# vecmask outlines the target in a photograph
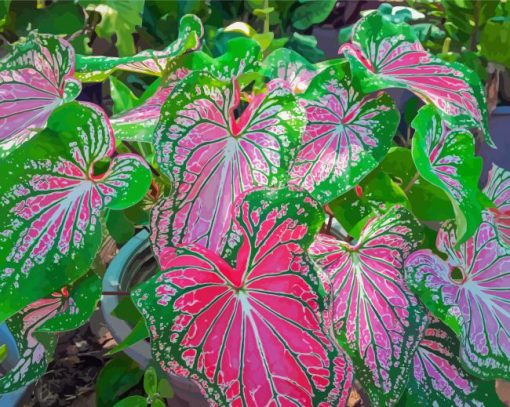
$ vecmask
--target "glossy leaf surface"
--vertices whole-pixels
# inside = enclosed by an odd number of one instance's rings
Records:
[[[440,188],[448,194],[454,210],[457,226],[458,241],[462,242],[474,233],[482,220],[482,211],[485,205],[485,200],[478,187],[478,183],[482,168],[482,159],[475,156],[475,149],[473,137],[468,131],[461,129],[449,129],[446,124],[432,106],[426,106],[421,109],[412,123],[415,132],[412,143],[412,155],[418,171],[428,182]]]
[[[231,209],[234,201],[242,193],[256,186],[272,186],[283,185],[288,179],[287,170],[298,145],[305,122],[304,114],[295,98],[286,87],[280,87],[280,83],[275,84],[264,94],[257,95],[246,108],[237,120],[233,112],[239,105],[240,92],[236,81],[223,82],[204,72],[197,72],[190,75],[176,87],[162,109],[162,117],[155,133],[155,146],[160,167],[174,182],[176,190],[171,196],[160,201],[153,210],[151,224],[152,233],[151,238],[157,256],[165,248],[181,243],[196,243],[221,255],[226,243],[226,235],[232,223]]]
[[[137,156],[129,154],[119,155],[112,159],[104,174],[97,175],[95,167],[99,161],[109,159],[114,152],[115,144],[110,125],[104,112],[98,108],[73,102],[60,107],[50,118],[46,129],[11,153],[6,160],[0,163],[0,169],[6,178],[0,186],[0,201],[3,208],[0,217],[0,294],[2,301],[0,316],[1,321],[33,302],[74,281],[89,269],[101,242],[101,215],[104,208],[120,209],[130,206],[142,199],[150,184],[151,174],[146,164]]]
[[[84,82],[90,82],[103,81],[112,73],[116,70],[122,70],[151,75],[161,76],[165,69],[166,65],[169,60],[182,54],[188,50],[192,50],[197,48],[203,35],[203,27],[199,18],[193,15],[184,15],[180,21],[178,38],[163,51],[146,50],[133,56],[119,58],[115,57],[89,56],[77,55],[76,62],[77,77]]]
[[[307,190],[322,203],[326,203],[346,192],[377,166],[389,149],[399,121],[399,115],[391,98],[383,93],[371,96],[363,96],[352,85],[348,65],[344,63],[332,66],[315,77],[303,97],[308,122],[298,154],[291,170],[291,182]]]
[[[492,215],[500,236],[500,239],[508,245],[510,245],[510,173],[494,164],[493,164],[488,176],[487,184],[484,189],[484,193],[492,200],[496,208],[491,208],[489,209]]]
[[[162,272],[133,291],[132,296],[147,322],[152,341],[153,356],[163,369],[169,372],[190,378],[199,384],[212,405],[250,406],[255,405],[324,406],[345,404],[350,390],[352,371],[350,362],[325,333],[319,317],[323,302],[318,293],[318,279],[305,251],[324,220],[320,206],[303,191],[258,189],[240,197],[235,208],[236,223],[243,235],[243,243],[237,254],[236,269],[213,252],[196,245],[178,247],[175,254],[162,262]]]
[[[388,21],[379,13],[375,12],[366,16],[355,25],[351,43],[343,45],[340,50],[351,62],[354,74],[359,80],[364,90],[368,92],[393,87],[409,89],[427,102],[431,102],[441,113],[444,119],[448,121],[452,127],[476,127],[483,132],[488,143],[493,145],[487,126],[487,111],[483,87],[477,75],[462,64],[446,62],[426,51],[418,40],[411,26],[404,24],[395,24]]]
[[[458,247],[452,223],[448,223],[439,231],[436,244],[439,251],[446,254],[446,261],[440,258],[429,250],[421,250],[414,253],[406,260],[406,279],[411,289],[415,291],[432,313],[451,327],[459,338],[461,343],[460,355],[464,365],[473,374],[483,379],[510,378],[510,335],[508,322],[510,313],[510,257],[507,246],[502,244],[498,239],[496,227],[492,223],[483,222],[474,236]]]
[[[319,235],[309,250],[312,258],[330,278],[333,299],[332,322],[340,345],[353,360],[357,378],[373,402],[383,405],[390,405],[396,402],[404,391],[412,364],[413,355],[423,335],[427,321],[425,311],[416,298],[406,287],[403,274],[404,260],[418,244],[421,239],[421,232],[419,224],[407,210],[401,207],[395,207],[383,215],[372,219],[362,231],[358,242],[354,245],[338,240],[326,235]]]
[[[398,405],[411,407],[431,405],[459,407],[476,406],[497,406],[501,405],[494,389],[494,382],[487,382],[474,378],[463,370],[458,356],[459,344],[453,333],[445,325],[432,316],[431,320],[413,358],[413,368],[406,391]]]
[[[68,42],[55,36],[31,33],[27,39],[15,43],[13,49],[0,63],[0,148],[5,149],[13,145],[18,145],[30,138],[40,129],[44,128],[49,117],[53,110],[63,103],[74,99],[79,93],[81,89],[80,83],[73,79],[74,69],[74,50]]]

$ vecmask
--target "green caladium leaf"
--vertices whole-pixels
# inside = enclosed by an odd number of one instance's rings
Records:
[[[418,171],[424,179],[446,192],[451,201],[455,213],[458,241],[462,243],[474,233],[482,221],[482,211],[487,200],[478,188],[478,183],[482,168],[482,160],[474,155],[474,141],[470,133],[465,129],[450,129],[433,106],[428,105],[422,108],[411,124],[415,131],[412,144],[412,155]]]
[[[68,42],[55,36],[31,33],[27,38],[15,43],[10,53],[0,61],[0,149],[5,150],[21,144],[30,138],[46,125],[48,118],[54,109],[65,102],[73,100],[79,93],[81,89],[80,83],[73,78],[74,70],[74,50]]]
[[[101,242],[101,219],[104,208],[121,209],[131,206],[143,198],[150,185],[151,173],[146,163],[134,154],[117,155],[111,162],[105,173],[98,175],[95,170],[95,165],[102,160],[110,159],[115,150],[115,140],[106,114],[96,106],[72,102],[58,108],[50,117],[46,129],[11,153],[5,161],[0,162],[0,170],[7,177],[0,187],[0,201],[3,208],[0,218],[0,294],[3,303],[0,312],[0,321],[4,320],[29,304],[76,280],[89,269]]]
[[[308,120],[300,148],[290,172],[291,182],[307,190],[321,203],[327,203],[351,189],[380,163],[390,148],[399,120],[399,113],[389,95],[382,93],[366,96],[358,92],[352,85],[348,64],[341,63],[329,67],[313,79],[302,99]]]
[[[410,25],[404,24],[395,24],[388,21],[379,13],[375,12],[366,16],[355,25],[352,37],[352,43],[342,45],[339,52],[344,53],[351,63],[354,75],[366,92],[393,87],[409,89],[428,103],[432,103],[451,127],[476,127],[484,133],[487,142],[492,145],[487,122],[487,111],[483,87],[478,76],[462,64],[446,62],[426,51],[418,40]]]
[[[193,15],[184,15],[180,22],[178,39],[162,51],[146,50],[133,56],[116,58],[117,57],[88,56],[76,55],[76,76],[84,82],[95,82],[105,80],[110,74],[116,70],[123,70],[151,75],[161,76],[164,72],[168,60],[176,57],[191,49],[195,49],[199,46],[201,38],[203,34],[203,27],[199,18]]]
[[[256,186],[282,186],[288,181],[288,170],[297,149],[305,123],[304,113],[290,89],[279,81],[268,84],[267,92],[255,96],[237,119],[233,113],[240,103],[240,90],[236,80],[222,81],[205,72],[194,72],[176,87],[162,109],[162,117],[158,124],[154,140],[158,162],[162,171],[170,177],[177,191],[169,197],[158,201],[151,214],[151,237],[157,257],[165,250],[181,243],[196,243],[219,254],[227,247],[227,234],[232,224],[231,210],[234,201],[239,195]]]
[[[100,297],[101,287],[101,281],[97,275],[92,272],[78,281],[70,288],[65,287],[54,293],[29,305],[6,321],[6,323],[16,342],[20,358],[16,365],[7,374],[0,378],[0,393],[11,392],[31,382],[39,377],[45,372],[56,345],[57,337],[53,332],[70,330],[75,329],[87,322],[93,312]]]
[[[495,391],[494,382],[489,382],[477,379],[464,371],[458,356],[459,350],[459,343],[453,332],[436,318],[430,316],[431,320],[413,358],[413,366],[406,391],[398,403],[398,407],[433,406],[503,406]]]
[[[305,91],[311,81],[320,71],[318,67],[296,52],[286,48],[280,48],[269,54],[263,63],[260,72],[267,77],[271,79],[281,79],[289,83],[294,93],[301,93]]]
[[[142,104],[134,108],[112,117],[111,121],[116,137],[123,140],[134,141],[151,142],[158,121],[160,117],[161,107],[177,84],[193,71],[207,71],[217,78],[227,80],[254,72],[258,69],[262,55],[259,45],[254,41],[247,38],[237,38],[227,42],[227,52],[219,57],[213,58],[206,54],[199,51],[184,55],[170,62],[167,67],[167,73],[164,79],[164,84],[160,86],[156,92]]]
[[[405,193],[395,181],[388,175],[382,171],[376,170],[365,178],[353,189],[331,202],[329,206],[335,217],[346,231],[355,238],[358,238],[362,228],[372,217],[383,214],[396,204],[410,209],[411,206]]]

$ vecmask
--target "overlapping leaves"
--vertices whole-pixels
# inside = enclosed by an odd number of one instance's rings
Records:
[[[21,144],[32,136],[39,130],[44,127],[52,111],[60,105],[75,98],[81,90],[81,86],[79,82],[73,79],[74,69],[74,50],[68,42],[55,36],[32,33],[25,39],[13,45],[13,49],[0,63],[0,148],[4,149]]]
[[[442,227],[437,236],[437,248],[448,257],[444,260],[429,250],[420,250],[412,254],[406,261],[406,279],[411,289],[416,292],[431,312],[452,328],[461,341],[460,355],[465,367],[474,375],[484,379],[510,378],[510,335],[508,322],[510,313],[510,257],[507,246],[499,240],[496,226],[489,222],[483,221],[474,236],[458,246],[453,224],[448,223]]]
[[[224,82],[205,72],[194,72],[176,87],[162,109],[162,117],[155,133],[155,146],[160,167],[174,182],[176,190],[173,195],[159,202],[152,212],[152,240],[157,256],[165,248],[181,243],[196,243],[219,254],[223,251],[227,243],[227,234],[232,224],[231,210],[233,202],[242,193],[256,186],[273,186],[282,185],[288,180],[288,168],[297,148],[305,122],[304,113],[289,89],[279,83],[269,84],[267,93],[256,95],[238,119],[233,113],[240,103],[240,91],[236,80]]]
[[[161,261],[163,271],[134,291],[132,295],[137,306],[145,317],[152,338],[153,356],[166,371],[190,378],[198,383],[211,404],[247,406],[271,404],[309,406],[341,405],[346,403],[352,379],[352,368],[349,361],[324,331],[318,315],[323,307],[323,301],[318,294],[318,280],[305,251],[324,220],[321,209],[306,193],[293,190],[261,190],[251,191],[238,199],[235,209],[236,222],[243,235],[242,245],[237,254],[236,269],[213,252],[196,245],[178,247],[175,254]]]
[[[351,62],[354,75],[359,81],[364,91],[370,92],[376,90],[393,87],[409,89],[427,102],[431,102],[439,111],[452,128],[460,127],[477,128],[483,132],[488,143],[493,145],[487,126],[487,111],[483,87],[477,75],[462,64],[444,61],[426,51],[416,37],[411,27],[406,24],[395,24],[388,21],[379,13],[372,13],[366,16],[355,25],[352,37],[352,43],[345,44],[340,49]]]
[[[390,96],[383,94],[364,96],[353,87],[347,63],[334,65],[325,70],[314,78],[303,96],[304,105],[308,121],[297,156],[291,170],[291,182],[307,190],[322,203],[326,203],[346,192],[352,188],[381,162],[390,147],[398,124],[399,115]]]
[[[395,403],[404,391],[412,364],[412,358],[422,337],[427,321],[425,311],[416,298],[406,287],[403,274],[404,261],[421,240],[421,232],[419,224],[407,210],[401,207],[394,207],[385,214],[372,219],[364,228],[356,245],[352,245],[325,235],[320,235],[310,248],[311,257],[330,278],[333,301],[332,317],[333,327],[340,344],[353,360],[357,377],[374,403],[389,404]]]
[[[70,290],[65,287],[58,291],[27,306],[6,321],[7,326],[14,336],[20,356],[15,366],[5,375],[0,378],[0,393],[11,392],[27,384],[41,376],[46,370],[49,361],[56,346],[57,338],[53,332],[58,332],[77,328],[89,319],[100,297],[101,291],[101,282],[98,276],[92,273],[79,281]]]
[[[7,160],[0,163],[1,172],[7,177],[0,186],[0,201],[3,208],[0,218],[0,294],[2,301],[0,312],[0,321],[4,320],[29,304],[46,296],[77,279],[89,269],[101,242],[101,215],[104,208],[121,209],[131,206],[144,196],[149,186],[151,175],[147,165],[137,156],[129,154],[116,156],[107,167],[106,172],[97,175],[101,161],[110,158],[114,151],[115,144],[108,120],[103,111],[92,106],[73,102],[62,106],[50,116],[46,129],[11,153]]]

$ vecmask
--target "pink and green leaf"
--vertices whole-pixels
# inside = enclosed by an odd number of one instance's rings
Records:
[[[487,142],[492,145],[487,122],[487,111],[484,90],[477,74],[462,64],[444,61],[426,51],[417,38],[411,26],[404,24],[396,24],[388,21],[379,13],[371,13],[359,21],[353,29],[352,42],[341,46],[340,51],[350,60],[355,76],[365,92],[395,87],[408,89],[428,103],[432,103],[451,127],[477,128],[484,134]]]
[[[462,367],[458,356],[459,350],[459,344],[453,333],[443,323],[431,316],[431,320],[413,358],[413,369],[408,384],[407,389],[398,405],[411,407],[428,405],[460,407],[473,406],[502,406],[495,391],[494,382],[488,382],[477,379],[465,372]]]
[[[356,376],[372,401],[386,406],[396,403],[404,391],[412,365],[413,356],[423,335],[427,321],[425,310],[406,286],[403,273],[404,260],[417,246],[423,237],[420,226],[409,211],[401,207],[394,207],[385,214],[374,218],[364,228],[357,243],[353,245],[326,235],[319,235],[309,250],[312,258],[330,278],[333,299],[332,312],[333,327],[340,345],[352,359],[356,370]]]
[[[76,55],[76,75],[82,82],[94,82],[103,81],[116,70],[122,70],[157,76],[162,76],[165,70],[168,61],[190,50],[198,49],[204,31],[201,21],[197,16],[191,15],[184,15],[181,19],[179,27],[179,32],[176,40],[163,50],[159,51],[150,50],[146,50],[130,57],[119,57],[90,56]]]
[[[125,209],[142,199],[149,187],[151,175],[148,165],[137,156],[131,154],[119,155],[112,159],[105,173],[98,175],[95,167],[99,162],[110,159],[115,150],[115,143],[108,119],[103,111],[95,106],[72,102],[59,107],[49,118],[47,128],[14,151],[0,164],[0,168],[6,179],[0,185],[0,201],[3,208],[0,217],[0,294],[2,301],[0,312],[0,322],[33,302],[76,280],[89,269],[101,242],[101,217],[104,209]]]
[[[318,200],[324,204],[336,198],[351,189],[381,162],[390,147],[399,122],[399,114],[392,100],[387,94],[381,93],[365,97],[353,87],[347,62],[329,67],[313,79],[302,99],[308,120],[301,146],[291,170],[291,183],[307,190]]]
[[[436,245],[438,250],[446,255],[445,260],[428,250],[419,250],[406,259],[406,279],[410,288],[415,292],[434,315],[446,323],[457,335],[461,343],[460,357],[466,369],[474,375],[483,379],[510,378],[510,323],[510,256],[507,246],[501,243],[498,237],[496,226],[484,220],[473,237],[458,245],[452,222],[444,225],[438,233]]]
[[[493,165],[488,176],[487,184],[483,191],[489,199],[493,201],[495,208],[489,208],[490,214],[493,218],[493,222],[496,224],[501,240],[508,245],[510,245],[510,173],[494,164]]]
[[[196,243],[221,255],[227,243],[227,234],[232,224],[231,212],[233,203],[240,194],[256,186],[282,186],[287,182],[289,165],[295,154],[305,123],[304,112],[288,88],[270,84],[267,92],[256,96],[237,120],[233,112],[240,104],[240,91],[236,81],[222,82],[206,72],[196,72],[191,74],[176,87],[162,109],[162,115],[155,134],[155,146],[160,169],[173,180],[176,190],[170,197],[164,198],[153,208],[151,225],[153,245],[157,256],[166,248],[182,243]]]
[[[52,332],[76,329],[87,321],[93,312],[100,297],[101,282],[97,275],[90,273],[69,289],[65,287],[54,293],[29,305],[8,319],[6,323],[16,342],[20,358],[16,365],[5,375],[0,378],[0,394],[13,391],[35,380],[44,374],[56,346],[57,338]]]
[[[80,83],[73,78],[74,70],[74,50],[68,42],[55,36],[32,33],[27,38],[15,43],[12,50],[0,63],[0,149],[5,150],[15,147],[26,141],[46,125],[48,118],[54,109],[66,102],[73,100],[79,93],[81,89]]]
[[[461,244],[474,233],[482,221],[482,211],[488,202],[479,189],[478,184],[482,168],[482,159],[475,156],[475,147],[473,137],[466,129],[450,129],[433,106],[424,106],[419,112],[411,124],[415,131],[412,143],[412,155],[417,170],[424,179],[446,192],[452,204],[456,219],[458,240]]]
[[[326,333],[319,316],[324,307],[323,300],[318,293],[319,280],[305,251],[324,221],[321,207],[303,191],[259,189],[245,194],[238,199],[235,208],[236,224],[243,236],[241,249],[237,252],[236,269],[213,252],[197,245],[179,246],[170,257],[162,259],[162,272],[133,291],[132,296],[136,305],[144,316],[151,336],[153,356],[163,370],[191,379],[199,385],[211,405],[251,406],[256,405],[332,406],[346,404],[352,381],[352,367],[350,361]]]

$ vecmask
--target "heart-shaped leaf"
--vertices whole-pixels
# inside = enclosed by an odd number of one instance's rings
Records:
[[[175,86],[192,71],[206,71],[220,79],[230,80],[235,77],[252,72],[258,68],[261,57],[260,47],[256,42],[246,38],[237,38],[227,42],[227,52],[219,57],[213,58],[200,51],[185,55],[170,62],[167,67],[167,74],[164,85],[158,89],[154,95],[143,104],[113,117],[111,121],[116,137],[123,140],[130,140],[151,142],[160,115],[162,106]]]
[[[370,96],[364,96],[353,88],[347,62],[330,67],[314,78],[303,96],[304,105],[308,121],[300,149],[291,170],[291,182],[307,190],[322,203],[327,203],[352,188],[364,177],[378,165],[390,148],[399,120],[399,114],[391,98],[385,94]]]
[[[100,296],[101,281],[97,275],[92,273],[80,280],[70,289],[65,288],[29,305],[8,319],[6,323],[16,342],[20,357],[16,365],[5,375],[0,378],[0,393],[5,393],[13,391],[29,383],[38,378],[46,371],[47,365],[55,349],[57,337],[49,332],[76,329],[88,320],[93,312]]]
[[[419,224],[407,210],[401,207],[394,207],[384,215],[374,218],[365,226],[357,243],[353,245],[335,239],[326,235],[319,235],[309,250],[312,258],[330,277],[333,298],[332,323],[340,345],[353,360],[357,377],[373,402],[388,405],[395,403],[404,391],[412,364],[413,355],[423,335],[427,321],[425,311],[416,298],[406,287],[403,274],[404,260],[417,245],[421,239],[421,232]]]
[[[74,69],[74,50],[68,42],[55,36],[32,33],[27,38],[16,43],[11,51],[0,63],[0,149],[6,149],[21,144],[46,125],[48,118],[54,109],[67,101],[73,100],[79,93],[81,89],[80,83],[73,79]]]
[[[243,243],[237,254],[236,269],[213,252],[196,245],[178,247],[175,254],[167,259],[162,259],[162,272],[132,292],[132,296],[147,322],[152,341],[153,356],[164,370],[189,378],[198,383],[211,403],[215,405],[259,406],[275,405],[324,406],[345,404],[350,391],[352,371],[349,359],[334,344],[322,327],[319,315],[324,302],[318,293],[319,282],[305,251],[324,221],[321,209],[304,191],[284,190],[257,190],[240,197],[235,207],[236,222],[243,235]]]
[[[162,109],[162,116],[155,133],[155,146],[160,167],[174,182],[176,190],[171,196],[160,201],[153,210],[151,223],[153,248],[158,256],[164,248],[181,243],[196,243],[219,254],[223,251],[232,222],[231,209],[234,201],[241,193],[255,186],[282,186],[288,179],[288,168],[297,148],[305,122],[304,113],[287,87],[280,87],[280,83],[269,84],[267,93],[256,95],[237,120],[233,111],[240,106],[240,93],[237,81],[223,82],[204,72],[196,72],[191,74],[176,87]]]
[[[344,54],[351,62],[354,75],[359,79],[364,91],[369,92],[376,90],[394,87],[408,89],[427,102],[431,102],[440,111],[443,118],[449,122],[452,127],[476,127],[483,132],[488,143],[494,145],[490,137],[487,121],[487,112],[484,91],[479,78],[475,73],[463,65],[444,61],[426,51],[417,38],[411,26],[404,24],[395,24],[388,21],[379,13],[375,12],[366,16],[355,25],[352,37],[352,43],[342,45],[339,52]]]
[[[494,387],[494,382],[487,382],[474,378],[463,370],[458,356],[459,344],[453,333],[443,323],[431,316],[431,320],[413,358],[413,369],[409,380],[407,389],[398,405],[411,407],[432,405],[441,406],[491,406],[502,405],[499,400]]]
[[[203,27],[199,17],[192,15],[184,15],[180,21],[178,37],[175,41],[162,51],[146,50],[133,56],[125,57],[86,56],[80,55],[76,55],[76,76],[84,82],[92,82],[103,81],[112,73],[116,70],[122,70],[157,76],[161,76],[164,72],[167,63],[170,59],[178,56],[189,50],[198,49],[203,33]]]
[[[279,48],[271,53],[264,61],[262,66],[261,73],[271,79],[281,79],[288,82],[294,93],[301,93],[305,91],[313,78],[320,72],[319,68],[294,51],[287,48]]]
[[[33,302],[74,281],[89,269],[101,242],[101,214],[104,208],[122,209],[130,206],[142,199],[149,187],[151,175],[148,165],[137,156],[130,154],[118,155],[114,158],[104,174],[97,175],[96,167],[101,160],[108,159],[115,152],[115,143],[108,119],[103,111],[93,106],[72,102],[60,107],[50,116],[46,129],[11,153],[6,160],[0,163],[0,171],[7,177],[0,185],[0,201],[3,208],[0,215],[0,294],[2,301],[0,316],[1,321]]]
[[[442,320],[454,330],[461,343],[460,355],[465,367],[474,375],[483,379],[510,378],[510,326],[508,322],[510,311],[510,256],[507,246],[502,244],[498,239],[496,227],[492,224],[484,221],[480,226],[475,235],[461,245],[457,244],[453,223],[447,223],[439,231],[436,243],[437,249],[446,254],[446,261],[429,250],[419,250],[407,258],[405,266],[408,285],[420,298],[434,315]]]
[[[458,239],[461,243],[474,233],[482,220],[482,213],[486,199],[478,188],[478,183],[482,168],[482,159],[475,156],[474,139],[466,129],[449,129],[433,106],[422,107],[412,123],[415,132],[412,144],[412,154],[417,170],[424,179],[445,191],[450,199],[456,218]]]
[[[496,207],[497,208],[489,208],[490,212],[493,217],[493,221],[496,225],[501,239],[508,245],[510,245],[510,172],[506,171],[494,164],[493,164],[488,176],[487,184],[484,189],[484,193],[492,200]]]

